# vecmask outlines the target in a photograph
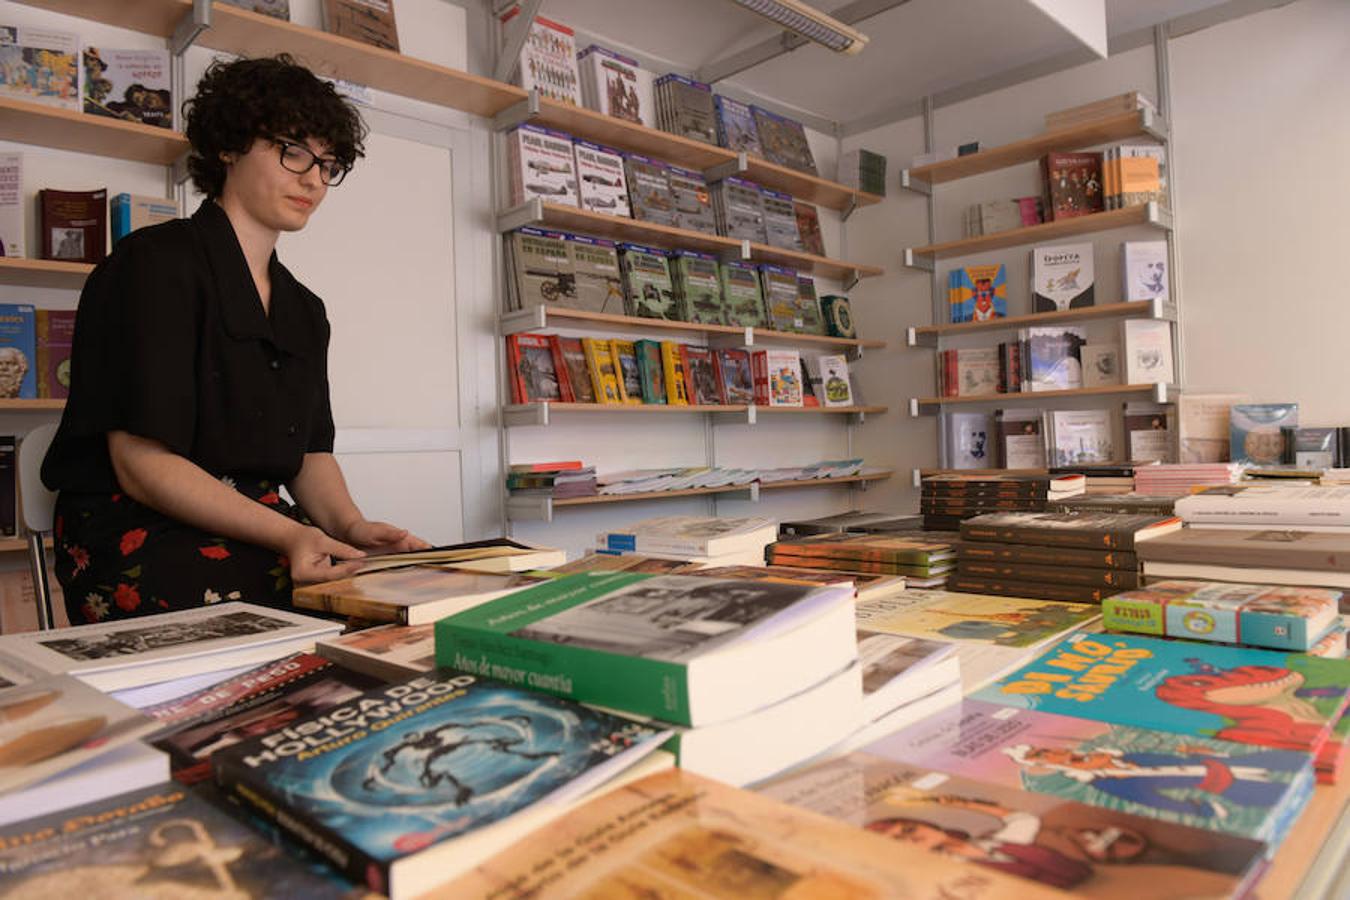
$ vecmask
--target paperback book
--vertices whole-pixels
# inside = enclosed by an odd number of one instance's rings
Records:
[[[168,50],[132,50],[103,48],[86,45],[82,53],[84,71],[82,95],[84,112],[169,129],[173,128],[173,106],[170,82],[170,55]]]
[[[799,251],[803,249],[799,232],[793,198],[788,194],[761,187],[761,195],[767,245],[788,250]]]
[[[648,404],[666,404],[668,400],[666,390],[660,342],[648,339],[642,339],[634,342],[638,364],[642,401]]]
[[[1090,513],[1000,512],[987,514],[962,522],[960,531],[962,540],[972,542],[990,542],[1121,551],[1133,551],[1137,544],[1182,529],[1182,520],[1173,516]]]
[[[329,33],[398,53],[399,48],[393,0],[323,0],[321,7],[323,29]]]
[[[651,127],[656,126],[652,75],[634,60],[598,45],[592,44],[577,55],[582,97],[586,106],[608,115]]]
[[[1126,302],[1158,300],[1165,305],[1170,304],[1168,261],[1168,246],[1166,241],[1127,241],[1122,243],[1122,273],[1123,283],[1122,300]]]
[[[822,257],[826,254],[817,207],[812,204],[798,200],[794,200],[793,205],[797,228],[797,232],[801,245],[800,249],[809,254]]]
[[[724,95],[714,94],[714,102],[717,130],[717,141],[719,145],[735,152],[745,152],[760,156],[764,156],[759,140],[753,114],[749,105]]]
[[[670,270],[668,251],[622,242],[618,250],[625,291],[626,313],[631,316],[678,321],[680,317]]]
[[[8,98],[78,111],[80,107],[79,78],[78,35],[69,32],[33,26],[0,25],[0,96]]]
[[[36,311],[33,306],[26,304],[0,304],[0,364],[0,398],[37,398],[38,370],[36,363]],[[14,521],[12,513],[9,521]]]
[[[752,350],[751,355],[752,371],[755,387],[755,401],[757,405],[769,406],[802,407],[804,390],[799,353],[794,350]]]
[[[771,162],[814,175],[818,174],[813,156],[802,123],[753,105],[751,109],[764,157]]]
[[[582,235],[563,233],[572,266],[572,280],[570,293],[563,282],[557,300],[573,308],[618,314],[623,308],[622,282],[616,244],[610,240]]]
[[[617,150],[581,140],[574,140],[573,144],[580,206],[584,209],[626,217],[630,214],[623,155]]]
[[[951,270],[948,277],[948,297],[950,308],[950,321],[954,323],[990,320],[1007,316],[1007,279],[1006,266],[1002,264],[988,264],[963,267]]]
[[[433,624],[410,626],[389,624],[361,630],[318,642],[315,647],[317,654],[345,668],[366,674],[385,682],[400,681],[417,674],[425,674],[436,667]]]
[[[1170,321],[1159,319],[1125,319],[1120,322],[1123,348],[1123,375],[1125,384],[1172,384],[1176,381],[1173,361],[1172,330]]]
[[[577,176],[572,138],[564,133],[524,123],[507,134],[509,190],[513,207],[535,198],[566,206],[577,206],[578,200]]]
[[[21,258],[25,256],[25,201],[22,153],[0,153],[0,257]]]
[[[690,250],[679,249],[671,252],[670,263],[672,277],[683,319],[688,322],[711,324],[725,324],[723,311],[717,259],[709,254]]]
[[[579,338],[558,336],[556,343],[563,360],[563,367],[558,370],[564,398],[566,402],[591,403],[597,402],[594,386],[591,380],[584,348]]]
[[[795,270],[769,264],[762,264],[758,267],[760,276],[765,306],[768,312],[768,324],[774,331],[791,332],[801,330],[797,324],[798,290],[797,274]]]
[[[1048,220],[1054,221],[1096,213],[1104,209],[1102,182],[1102,154],[1098,152],[1082,152],[1064,153],[1052,152],[1042,158],[1042,172],[1046,187],[1045,209]]]
[[[751,182],[729,176],[713,183],[711,196],[718,225],[718,233],[724,236],[763,244],[767,242],[763,196],[758,186]]]
[[[136,195],[122,193],[112,197],[109,204],[110,210],[110,225],[113,245],[134,230],[170,221],[178,217],[178,210],[176,202],[160,197]]]
[[[674,166],[668,166],[668,176],[674,207],[675,227],[710,234],[717,234],[715,215],[711,203],[708,184],[701,173]]]
[[[403,625],[429,624],[438,619],[540,582],[541,578],[524,573],[497,574],[462,571],[449,567],[416,565],[360,574],[341,580],[298,586],[293,593],[293,603],[296,607],[373,622],[390,622]]]
[[[722,402],[713,360],[712,353],[708,348],[683,345],[681,349],[688,401],[693,405],[718,405]]]
[[[658,107],[661,111],[659,118],[660,127],[664,130],[690,139],[713,145],[717,144],[716,116],[714,108],[712,91],[709,85],[673,73],[657,78],[655,85]]]
[[[765,305],[758,270],[751,264],[734,261],[720,263],[719,272],[726,324],[745,327],[762,327],[766,321]]]
[[[519,84],[527,91],[538,91],[540,95],[554,101],[577,106],[582,106],[581,78],[577,60],[575,36],[573,30],[565,25],[537,15],[530,20],[528,34],[521,49],[519,59]],[[519,4],[513,4],[501,17],[504,35],[521,11]]]
[[[1022,329],[1019,335],[1026,346],[1027,368],[1023,376],[1024,390],[1037,391],[1071,390],[1083,387],[1081,349],[1086,342],[1086,332],[1082,327],[1068,326],[1064,327],[1037,327]]]
[[[107,191],[103,189],[91,191],[65,191],[45,188],[38,191],[38,226],[40,237],[39,245],[42,259],[61,260],[71,262],[99,263],[106,255],[107,209]]]
[[[676,227],[675,200],[670,181],[669,166],[654,159],[630,153],[623,156],[627,186],[632,212],[635,219]]]
[[[1229,407],[1229,451],[1232,462],[1260,465],[1278,464],[1283,455],[1284,443],[1282,429],[1298,427],[1298,403],[1235,403]]]
[[[1055,410],[1047,413],[1049,437],[1048,444],[1052,452],[1052,464],[1058,466],[1086,463],[1104,463],[1116,459],[1110,411],[1102,409],[1085,410]]]
[[[634,342],[616,339],[610,339],[610,352],[615,364],[616,377],[621,402],[628,404],[639,405],[644,402],[643,397],[639,362]]]
[[[721,348],[713,351],[713,362],[721,396],[721,402],[727,405],[749,405],[754,403],[754,385],[749,354],[746,350],[737,348]]]
[[[1095,304],[1094,283],[1094,249],[1092,243],[1079,243],[1033,248],[1031,260],[1033,313],[1051,312],[1090,306]]]
[[[533,403],[563,400],[553,343],[548,335],[525,334],[507,335],[508,360],[511,368],[512,401],[516,403]]]

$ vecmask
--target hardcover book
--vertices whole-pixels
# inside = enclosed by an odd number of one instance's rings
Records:
[[[679,311],[670,272],[668,251],[621,242],[617,247],[625,288],[626,313],[631,316],[679,321]]]
[[[608,115],[651,127],[656,127],[652,75],[633,60],[601,46],[592,44],[577,55],[583,101],[587,107]]]
[[[512,398],[514,403],[531,403],[563,400],[552,343],[548,335],[524,334],[507,335],[508,358],[512,376]]]
[[[70,384],[70,360],[75,320],[75,310],[60,310],[38,309],[35,316],[36,344],[35,352],[36,362],[37,394],[38,398],[63,398],[68,396]]]
[[[562,103],[581,106],[582,98],[574,32],[570,27],[537,15],[529,22],[529,31],[520,52],[518,77],[521,87],[528,91],[535,90],[542,96]],[[520,4],[514,4],[500,17],[505,30],[520,12]]]
[[[361,574],[334,581],[298,586],[293,593],[293,606],[345,617],[352,617],[371,622],[390,622],[403,625],[424,624],[538,583],[541,579],[525,573],[496,574],[461,571],[446,567],[415,565]]]
[[[753,115],[750,106],[727,96],[715,94],[714,99],[718,143],[729,150],[763,156],[763,152],[760,145]]]
[[[675,210],[675,200],[670,181],[669,167],[665,163],[632,153],[624,155],[625,173],[633,217],[640,220],[673,227],[677,226]]]
[[[814,175],[818,174],[813,156],[802,123],[753,105],[751,109],[764,157],[771,162]]]
[[[1311,759],[1307,753],[1256,748],[1211,736],[1197,736],[1103,722],[1083,717],[967,700],[863,749],[871,755],[1003,787],[1016,788],[1120,812],[1267,842],[1276,847],[1305,806],[1312,787]]]
[[[630,215],[623,156],[620,151],[581,140],[574,140],[573,144],[580,206],[584,209],[626,217]]]
[[[23,176],[23,153],[0,153],[0,257],[21,258],[25,256],[25,226]]]
[[[678,249],[671,252],[670,261],[672,277],[684,320],[695,323],[724,324],[721,290],[717,259],[709,254],[688,250]]]
[[[572,138],[564,133],[528,124],[522,124],[509,132],[506,137],[508,157],[509,192],[511,205],[518,206],[534,198],[566,206],[578,206],[578,185]]]
[[[713,362],[722,403],[728,405],[749,405],[755,402],[753,379],[749,354],[746,350],[737,348],[725,348],[713,350]]]
[[[1288,587],[1181,580],[1152,581],[1147,587],[1118,594],[1103,601],[1104,625],[1111,630],[1304,652],[1308,652],[1339,619],[1338,606],[1342,591],[1305,587]]]
[[[1208,831],[990,783],[858,752],[802,768],[758,787],[762,794],[830,817],[984,871],[1002,872],[1084,897],[1134,900],[1146,883],[1151,897],[1179,899],[1201,896],[1242,896],[1265,869],[1267,846],[1259,841]]]
[[[510,843],[510,817],[533,807],[550,807],[556,812],[654,750],[667,732],[521,688],[460,673],[440,671],[368,691],[349,701],[211,756],[217,783],[246,807],[317,852],[347,876],[394,898],[412,897],[468,868],[482,857],[486,840],[493,850]]]
[[[1191,736],[1212,737],[1244,744],[1317,754],[1350,700],[1350,661],[1325,659],[1294,653],[1212,644],[1198,654],[1196,644],[1128,634],[1072,635],[1027,666],[982,690],[977,698],[994,703]]]
[[[1048,153],[1042,160],[1042,171],[1046,186],[1046,213],[1048,219],[1054,221],[1091,214],[1103,210],[1102,169],[1102,154],[1098,152],[1074,152],[1070,153]]]
[[[173,128],[173,107],[170,79],[170,55],[168,50],[134,50],[102,48],[86,45],[82,53],[84,72],[82,97],[84,112],[169,129]]]
[[[321,7],[323,29],[329,33],[398,53],[399,48],[393,0],[323,0]]]
[[[383,681],[400,681],[417,674],[425,674],[435,668],[433,624],[410,626],[389,624],[353,632],[316,643],[317,654],[345,668],[372,676]]]
[[[78,34],[40,27],[0,25],[0,96],[78,111],[80,107],[79,79]]]
[[[1094,305],[1094,249],[1092,243],[1079,243],[1033,248],[1031,261],[1033,312],[1051,312]]]
[[[571,575],[438,621],[436,630],[438,664],[474,674],[514,672],[536,690],[685,725],[697,726],[731,719],[799,692],[841,669],[856,657],[851,588],[618,572]]]
[[[670,165],[667,170],[674,209],[675,227],[710,234],[717,234],[715,215],[711,203],[708,185],[701,173]]]
[[[734,261],[721,262],[719,269],[726,325],[761,327],[766,321],[764,300],[758,272],[753,265]]]
[[[621,402],[628,404],[640,405],[644,402],[643,397],[641,377],[635,344],[631,341],[610,339],[610,350],[616,366],[616,372]]]
[[[64,191],[42,188],[38,193],[38,218],[41,258],[76,262],[99,263],[106,255],[107,205],[107,191],[103,189],[92,191]]]
[[[30,304],[0,304],[0,398],[37,398],[36,310]]]

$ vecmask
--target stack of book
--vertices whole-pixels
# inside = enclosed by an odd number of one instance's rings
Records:
[[[1242,468],[1239,464],[1223,462],[1200,463],[1158,464],[1137,467],[1135,471],[1135,489],[1138,493],[1163,496],[1183,497],[1192,492],[1193,488],[1204,486],[1236,484],[1241,478]]]
[[[1133,91],[1045,114],[1045,131],[1054,131],[1086,124],[1137,110],[1148,110],[1156,112],[1156,106],[1149,98],[1137,91]]]
[[[926,476],[922,479],[920,508],[926,530],[956,530],[963,520],[989,512],[1002,511],[1045,511],[1047,503],[1084,494],[1086,479],[1081,475],[1037,475],[991,474],[983,475],[940,474]]]
[[[593,496],[598,493],[595,466],[584,466],[580,460],[558,462],[515,464],[510,465],[507,480],[507,488],[513,494],[547,495],[555,499],[586,496]]]
[[[632,553],[683,560],[709,565],[761,565],[765,558],[765,547],[773,542],[777,535],[777,522],[761,517],[670,516],[642,520],[623,528],[598,534],[596,538],[596,550],[608,553]]]
[[[1350,535],[1350,487],[1314,485],[1310,486],[1256,483],[1206,488],[1176,501],[1176,513],[1190,526],[1226,528],[1284,528]]]
[[[1139,569],[1135,546],[1182,527],[1176,517],[1099,513],[1078,514],[1013,512],[983,515],[960,523],[961,541],[956,572],[949,580],[949,587],[957,591],[1080,602],[1099,602],[1105,597],[1139,585]]]
[[[1082,475],[1085,479],[1085,493],[1089,495],[1112,495],[1130,493],[1136,490],[1136,472],[1140,468],[1130,463],[1079,463],[1053,466],[1049,471],[1053,475]]]
[[[1170,516],[1174,514],[1175,497],[1132,493],[1102,493],[1090,494],[1049,502],[1046,507],[1046,512],[1071,513],[1121,513],[1163,515]]]
[[[922,516],[904,515],[886,511],[870,512],[855,511],[808,519],[780,522],[779,538],[787,538],[811,535],[849,532],[862,533],[891,532],[909,532],[922,530]]]
[[[875,195],[886,196],[886,180],[887,160],[885,156],[860,148],[856,148],[840,156],[838,164],[838,181],[843,185]]]
[[[939,588],[945,581],[954,561],[953,541],[938,533],[918,531],[874,534],[830,533],[779,540],[766,549],[766,559],[772,565],[849,572],[903,576],[909,585]]]
[[[1350,534],[1287,528],[1252,527],[1231,529],[1202,526],[1186,528],[1142,545],[1139,553],[1147,579],[1189,578],[1228,582],[1350,589]]]

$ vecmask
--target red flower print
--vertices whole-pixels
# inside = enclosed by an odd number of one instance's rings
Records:
[[[211,546],[199,547],[199,553],[205,558],[217,560],[222,560],[231,556],[230,551],[223,546],[217,545],[209,545]]]
[[[68,553],[74,565],[76,573],[83,571],[88,566],[90,559],[88,551],[84,548],[72,545],[68,549]]]
[[[127,531],[123,535],[120,542],[120,551],[124,557],[134,552],[142,546],[147,536],[147,531],[143,528],[138,528]]]
[[[123,495],[120,493],[114,493],[110,495],[110,500],[115,503],[120,501]]]
[[[280,501],[279,495],[274,491],[269,491],[258,498],[258,502],[268,505],[277,505]]]
[[[114,601],[119,608],[126,612],[130,612],[139,607],[141,600],[138,590],[134,587],[123,583],[119,583],[113,595]]]

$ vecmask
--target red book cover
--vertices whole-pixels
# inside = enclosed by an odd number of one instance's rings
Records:
[[[560,396],[563,402],[577,402],[575,393],[560,338],[554,334],[548,337],[549,345],[554,362],[554,368],[558,383]]]
[[[66,191],[42,189],[38,193],[41,258],[45,259],[92,263],[98,263],[106,257],[107,213],[107,189],[92,191]]]
[[[754,401],[756,405],[769,406],[769,388],[768,371],[766,351],[758,350],[751,353],[754,394]]]
[[[70,376],[70,360],[76,313],[72,310],[57,310],[37,309],[36,314],[36,330],[37,386],[39,398],[65,398],[69,396]]]
[[[1049,153],[1043,159],[1043,170],[1047,183],[1048,207],[1045,212],[1048,220],[1054,221],[1096,213],[1104,209],[1102,182],[1102,154],[1098,152],[1077,152],[1073,153]]]
[[[507,337],[508,355],[511,367],[513,403],[530,403],[544,401],[558,401],[562,399],[549,336],[532,334],[514,334]]]

